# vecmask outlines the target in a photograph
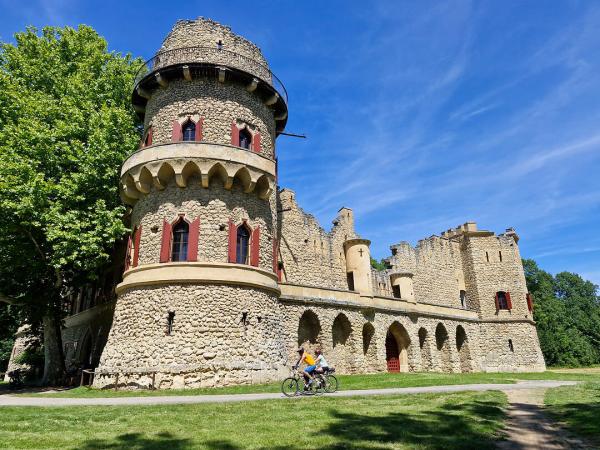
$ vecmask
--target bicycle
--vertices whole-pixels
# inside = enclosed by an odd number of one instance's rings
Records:
[[[337,391],[338,387],[338,381],[336,377],[331,374],[336,370],[334,369],[328,369],[322,373],[314,373],[313,382],[308,384],[306,382],[303,373],[293,366],[291,376],[285,379],[282,383],[282,392],[285,396],[290,397],[301,395],[313,395],[323,393],[332,393]]]

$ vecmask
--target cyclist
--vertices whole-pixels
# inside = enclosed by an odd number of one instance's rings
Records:
[[[293,368],[298,368],[299,364],[303,362],[307,365],[303,371],[303,375],[306,383],[305,388],[306,391],[313,381],[313,377],[312,373],[316,370],[315,360],[309,353],[305,351],[303,347],[299,347],[297,351],[299,355],[299,358]]]
[[[316,372],[322,374],[329,369],[329,365],[325,358],[324,357],[321,350],[317,349],[315,353],[317,357],[316,362]]]

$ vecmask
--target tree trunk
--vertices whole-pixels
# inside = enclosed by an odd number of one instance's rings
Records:
[[[44,369],[44,373],[42,381],[42,385],[58,385],[62,383],[65,372],[65,367],[62,346],[62,339],[60,325],[60,320],[50,310],[43,318],[44,352],[45,356]]]

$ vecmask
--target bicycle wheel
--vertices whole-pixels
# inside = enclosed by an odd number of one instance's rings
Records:
[[[299,388],[298,384],[298,380],[292,377],[289,377],[284,380],[282,384],[282,392],[285,396],[290,397],[296,396],[298,393]]]
[[[333,375],[328,375],[325,377],[326,381],[325,388],[325,392],[329,393],[333,393],[337,391],[338,389],[338,382],[337,378]]]

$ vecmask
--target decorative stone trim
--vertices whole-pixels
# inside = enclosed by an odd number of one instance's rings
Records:
[[[246,193],[256,192],[260,199],[268,199],[275,187],[275,162],[257,153],[226,145],[201,142],[178,142],[144,148],[136,152],[124,162],[121,172],[121,195],[125,203],[132,205],[144,194],[148,194],[152,187],[162,191],[173,178],[179,187],[186,187],[190,177],[194,175],[198,176],[203,187],[208,188],[212,177],[216,175],[223,181],[225,189],[231,189],[237,177]]]
[[[173,284],[179,283],[210,284],[231,284],[237,286],[248,286],[262,289],[279,294],[280,290],[277,283],[277,276],[271,272],[250,265],[225,263],[191,262],[178,262],[176,263],[164,263],[143,265],[125,272],[123,282],[116,287],[116,295],[121,295],[125,290],[142,286]]]

